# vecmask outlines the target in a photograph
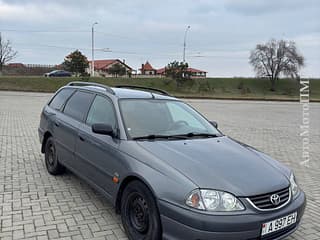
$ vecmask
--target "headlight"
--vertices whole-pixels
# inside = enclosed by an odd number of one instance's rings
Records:
[[[297,195],[299,191],[299,188],[295,180],[295,175],[294,177],[293,173],[291,173],[290,178],[290,186],[291,192],[293,197]]]
[[[221,191],[211,190],[204,190],[196,189],[189,194],[186,200],[186,205],[200,210],[215,211],[238,211],[243,210],[245,209],[243,205],[236,197],[229,193]]]

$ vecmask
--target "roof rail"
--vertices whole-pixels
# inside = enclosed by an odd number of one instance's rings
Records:
[[[123,88],[143,90],[149,90],[160,94],[162,95],[169,96],[171,95],[167,92],[163,90],[155,88],[142,86],[132,85],[117,85],[114,87],[119,88]]]
[[[74,82],[69,82],[67,86],[92,86],[104,88],[106,91],[114,95],[115,95],[115,93],[112,89],[112,88],[106,85],[92,82],[88,82],[76,81],[72,81]]]

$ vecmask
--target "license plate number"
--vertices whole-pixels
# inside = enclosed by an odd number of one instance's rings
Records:
[[[291,225],[295,223],[296,223],[297,217],[297,212],[295,212],[293,213],[288,215],[262,224],[262,229],[261,236],[274,232],[278,231]]]

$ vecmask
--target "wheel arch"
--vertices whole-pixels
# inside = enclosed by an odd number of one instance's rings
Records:
[[[50,136],[51,138],[52,136],[52,135],[50,131],[46,131],[44,135],[41,147],[41,153],[44,153],[45,151],[45,147],[46,143]]]
[[[151,192],[153,195],[156,201],[157,206],[159,207],[158,204],[157,197],[153,189],[150,185],[143,177],[135,175],[128,175],[122,180],[115,200],[115,209],[116,213],[120,214],[121,210],[121,203],[122,195],[124,190],[128,184],[134,181],[139,181],[145,185]]]

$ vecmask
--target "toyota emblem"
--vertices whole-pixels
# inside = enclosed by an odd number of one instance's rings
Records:
[[[279,195],[277,194],[273,194],[272,196],[271,194],[270,200],[272,204],[276,206],[279,205],[280,201],[281,200]]]

